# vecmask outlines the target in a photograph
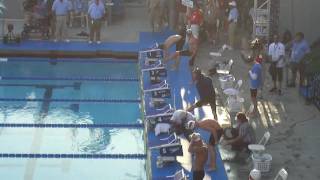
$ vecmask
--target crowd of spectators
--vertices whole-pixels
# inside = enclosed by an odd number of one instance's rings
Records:
[[[95,37],[97,43],[101,43],[100,36],[100,32],[101,26],[104,21],[106,17],[105,0],[25,0],[23,3],[24,12],[25,16],[25,28],[31,29],[32,28],[39,30],[39,27],[44,27],[48,30],[50,34],[52,39],[56,42],[60,40],[64,40],[69,43],[68,26],[72,27],[78,24],[83,28],[89,26],[89,33],[82,31],[79,35],[89,36],[88,42],[92,43]]]

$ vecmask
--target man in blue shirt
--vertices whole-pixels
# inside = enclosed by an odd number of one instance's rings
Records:
[[[105,9],[104,5],[101,0],[95,0],[94,2],[90,4],[88,12],[89,17],[90,21],[90,35],[89,44],[91,44],[94,40],[94,35],[95,37],[98,45],[99,44],[101,43],[100,38],[100,34],[102,22],[102,20],[105,14]]]
[[[260,87],[262,83],[262,69],[261,65],[262,61],[262,57],[260,56],[256,59],[255,63],[249,72],[250,84],[250,90],[252,103],[254,108],[253,109],[251,113],[251,115],[256,115],[257,111],[258,113],[257,104],[257,94],[258,90]]]
[[[291,56],[290,60],[290,64],[292,73],[292,80],[290,85],[289,83],[289,87],[295,87],[295,83],[296,79],[297,71],[299,71],[300,77],[299,85],[301,86],[303,85],[304,77],[305,66],[302,60],[305,56],[307,54],[310,52],[310,49],[308,44],[304,38],[304,34],[301,32],[298,32],[296,35],[294,43],[293,41]]]
[[[213,115],[216,120],[217,120],[216,108],[216,104],[215,91],[213,86],[212,81],[209,77],[205,76],[202,74],[200,69],[198,68],[196,68],[192,73],[192,77],[194,82],[195,82],[198,93],[200,97],[200,100],[190,107],[189,106],[188,111],[192,111],[197,107],[201,107],[204,105],[210,104]]]
[[[72,7],[71,2],[68,0],[55,0],[52,6],[52,11],[56,18],[55,35],[55,40],[53,41],[57,42],[59,40],[65,39],[66,42],[69,42],[69,39],[66,37],[68,33],[67,30],[67,16]]]
[[[237,24],[238,20],[239,14],[238,10],[236,6],[236,2],[234,1],[233,1],[228,4],[231,6],[231,9],[229,13],[228,20],[229,24],[228,29],[229,45],[234,48],[235,44],[235,40]]]

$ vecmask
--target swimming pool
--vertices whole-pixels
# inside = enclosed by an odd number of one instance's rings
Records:
[[[144,134],[143,126],[141,121],[140,92],[136,61],[130,60],[96,59],[56,59],[34,58],[10,58],[1,60],[0,65],[0,155],[0,174],[7,179],[55,179],[66,180],[75,179],[79,180],[84,179],[147,179]]]

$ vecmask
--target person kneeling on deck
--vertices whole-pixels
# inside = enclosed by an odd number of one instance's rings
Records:
[[[172,125],[172,130],[170,131],[174,132],[179,135],[180,134],[184,134],[184,135],[190,142],[190,135],[194,132],[192,131],[194,130],[186,128],[188,127],[188,122],[191,121],[195,121],[195,118],[192,113],[188,112],[184,110],[176,110],[173,114],[170,120]]]
[[[192,167],[193,173],[193,180],[203,180],[205,173],[204,169],[206,162],[208,158],[208,146],[203,142],[199,133],[194,133],[190,135],[191,137],[190,136],[191,141],[188,150],[190,153],[194,154],[194,159]]]
[[[216,120],[208,119],[203,119],[205,120],[197,121],[189,121],[188,124],[188,129],[200,128],[205,130],[211,133],[208,144],[208,148],[210,156],[209,171],[217,170],[216,169],[216,156],[215,145],[219,143],[220,139],[223,134],[223,130],[220,125]]]
[[[200,100],[187,109],[189,110],[187,111],[192,111],[196,108],[198,107],[202,107],[204,105],[210,104],[213,116],[217,121],[216,109],[215,90],[212,83],[212,80],[208,77],[202,74],[200,69],[198,68],[196,68],[192,73],[192,78],[196,85],[197,90],[200,97]]]
[[[225,132],[225,136],[227,140],[226,140],[224,144],[227,145],[231,145],[232,149],[232,150],[239,151],[248,150],[248,145],[250,144],[254,144],[256,140],[255,135],[255,133],[251,125],[250,125],[246,116],[244,113],[238,113],[236,116],[237,126],[236,128],[231,130],[231,136],[233,137],[227,137],[230,135],[226,135],[226,129]]]
[[[172,55],[171,55],[163,60],[165,64],[168,60],[172,59],[175,61],[175,65],[172,68],[173,71],[179,67],[180,60],[180,56],[190,56],[189,65],[192,66],[193,66],[198,49],[199,40],[192,35],[192,31],[191,29],[187,29],[187,39],[185,44],[184,45],[183,50],[179,50],[177,51]]]

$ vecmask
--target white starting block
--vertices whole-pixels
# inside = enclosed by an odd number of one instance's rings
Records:
[[[148,148],[151,150],[155,149],[159,149],[160,156],[157,157],[157,166],[158,168],[162,168],[165,164],[173,162],[176,162],[176,156],[183,156],[183,151],[181,143],[180,138],[173,134],[175,138],[175,139],[170,142],[169,143],[158,146]]]

